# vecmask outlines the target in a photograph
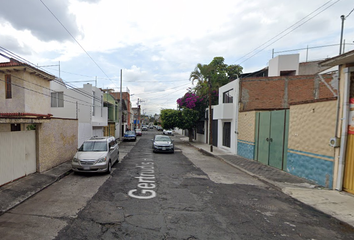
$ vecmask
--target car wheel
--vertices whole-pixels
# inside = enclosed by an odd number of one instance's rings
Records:
[[[111,160],[109,160],[107,170],[107,174],[110,174],[112,171],[112,165]]]

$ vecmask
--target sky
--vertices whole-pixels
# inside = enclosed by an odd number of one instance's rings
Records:
[[[354,0],[348,0],[196,0],[128,0],[0,0],[0,47],[5,49],[42,68],[72,86],[81,87],[84,83],[89,83],[100,88],[120,91],[120,81],[122,80],[122,92],[129,91],[131,95],[132,107],[136,107],[138,100],[144,114],[152,115],[159,114],[162,109],[177,109],[176,100],[184,95],[190,87],[194,86],[188,78],[198,63],[208,64],[216,57],[223,57],[228,65],[237,64],[242,65],[244,73],[260,70],[268,65],[269,60],[275,55],[300,53],[300,61],[310,61],[321,60],[338,55],[342,21],[340,16],[345,15],[343,34],[346,52],[354,49]]]

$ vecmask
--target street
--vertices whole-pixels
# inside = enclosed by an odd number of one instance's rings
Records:
[[[211,156],[204,155],[188,144],[181,141],[179,135],[171,137],[175,140],[175,154],[153,153],[151,147],[151,138],[160,132],[148,130],[135,142],[121,142],[120,153],[128,154],[116,164],[112,175],[98,174],[71,174],[45,189],[19,206],[0,216],[0,239],[7,239],[332,239],[354,239],[353,229],[326,215],[293,199],[268,185]]]

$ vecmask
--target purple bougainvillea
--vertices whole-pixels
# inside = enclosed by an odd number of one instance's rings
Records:
[[[185,107],[191,109],[195,109],[196,107],[204,102],[204,97],[202,97],[198,96],[193,93],[187,92],[183,97],[178,99],[177,102],[177,103],[180,108]]]

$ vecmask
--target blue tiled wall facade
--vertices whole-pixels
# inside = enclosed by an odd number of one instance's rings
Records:
[[[242,140],[238,140],[238,143],[237,148],[238,146],[237,153],[238,155],[243,157],[246,158],[250,159],[254,159],[254,142],[251,142]]]
[[[320,185],[325,187],[332,188],[333,186],[333,167],[334,169],[333,157],[321,155],[289,149],[288,148],[287,159],[287,171],[292,174],[297,176],[311,180]]]

